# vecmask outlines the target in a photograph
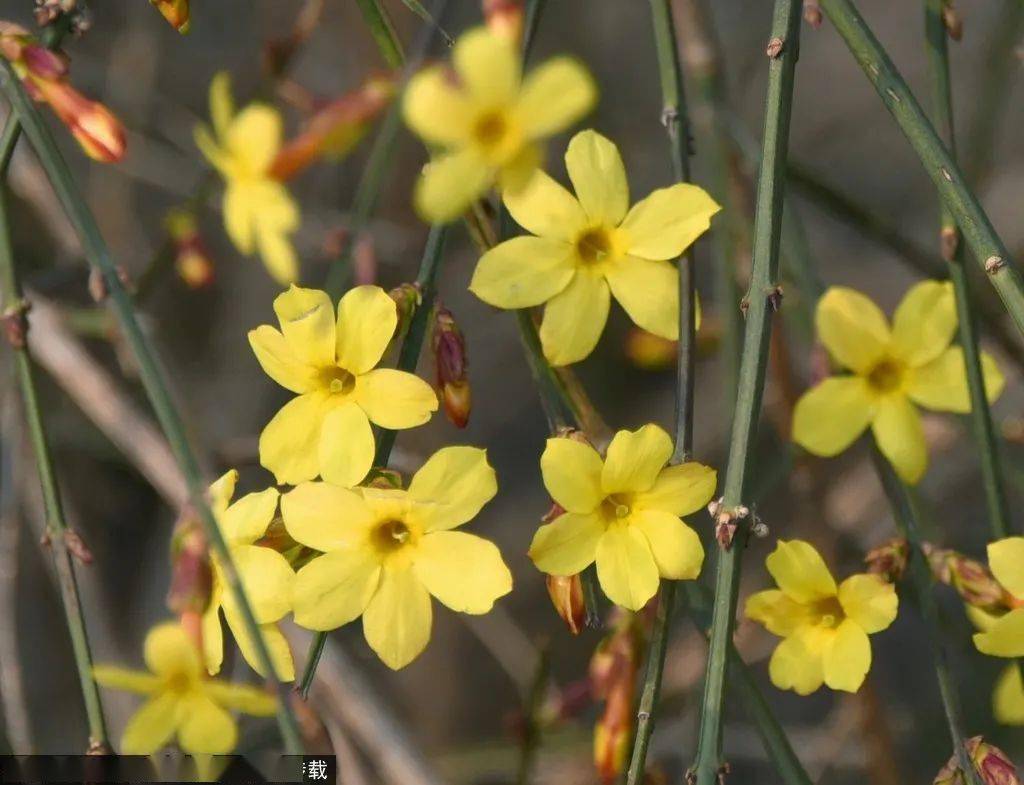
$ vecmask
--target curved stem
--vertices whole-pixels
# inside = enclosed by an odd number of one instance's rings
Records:
[[[795,67],[799,51],[799,38],[802,4],[793,0],[776,0],[771,31],[769,78],[766,102],[764,136],[757,192],[751,283],[747,298],[748,305],[739,383],[722,504],[723,514],[728,515],[742,506],[746,489],[747,471],[761,406],[768,355],[772,311],[778,305],[777,282],[783,196]],[[697,752],[692,770],[698,785],[716,785],[724,762],[722,755],[722,715],[726,674],[734,625],[740,574],[740,557],[747,537],[748,521],[742,517],[730,522],[737,525],[735,537],[719,551],[711,633]]]
[[[257,660],[267,676],[267,681],[276,686],[280,702],[277,717],[286,749],[291,754],[302,754],[302,744],[299,729],[289,703],[289,690],[276,679],[270,654],[240,580],[229,549],[206,501],[206,487],[186,435],[186,431],[168,388],[154,348],[139,323],[131,297],[123,285],[114,262],[92,214],[79,192],[69,169],[37,109],[28,98],[9,64],[3,60],[3,90],[35,151],[59,200],[81,240],[84,252],[90,264],[102,272],[109,294],[109,300],[117,316],[127,343],[136,359],[144,388],[188,485],[191,503],[200,516],[214,552],[222,565],[223,576],[238,605],[247,631],[255,643]]]

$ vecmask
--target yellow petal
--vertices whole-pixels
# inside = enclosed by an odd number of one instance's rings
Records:
[[[286,233],[262,223],[257,226],[257,234],[260,256],[267,270],[278,284],[285,286],[292,284],[298,279],[298,259],[294,248]]]
[[[425,535],[417,546],[412,571],[431,594],[452,610],[472,614],[488,613],[497,599],[509,593],[512,588],[512,576],[497,547],[488,540],[461,532],[437,531]]]
[[[303,288],[293,285],[274,300],[274,310],[279,320],[283,335],[296,357],[305,363],[319,368],[333,366],[335,362],[335,329],[334,310],[329,296],[324,291]]]
[[[548,439],[540,463],[545,486],[552,498],[568,512],[589,513],[597,509],[604,497],[601,484],[602,460],[592,446],[569,438],[553,437]]]
[[[317,370],[299,359],[281,333],[276,329],[268,325],[261,325],[248,333],[249,342],[261,367],[274,381],[291,391],[299,394],[312,391],[316,386]]]
[[[974,643],[980,652],[994,656],[1007,657],[1017,657],[1024,656],[1024,608],[1017,608],[998,618],[989,630],[977,633],[973,637]]]
[[[947,349],[934,359],[919,367],[908,369],[905,375],[905,393],[919,405],[935,410],[969,414],[971,407],[963,349],[955,345]],[[988,402],[994,401],[1001,393],[1006,382],[994,360],[988,353],[982,353],[981,359],[982,373]]]
[[[973,625],[980,631],[988,631],[993,627],[1000,617],[996,614],[988,612],[978,607],[965,604],[964,608],[966,616]]]
[[[547,303],[539,332],[545,356],[553,366],[562,366],[577,362],[588,356],[596,346],[607,320],[610,298],[608,285],[602,276],[586,270],[578,270],[569,285]]]
[[[132,692],[139,694],[152,694],[160,688],[162,682],[159,678],[149,673],[131,670],[115,666],[97,665],[93,667],[93,675],[97,683],[104,687]]]
[[[420,218],[431,223],[442,223],[454,220],[463,214],[473,201],[482,195],[494,183],[495,171],[472,149],[465,149],[458,152],[437,157],[426,166],[416,184],[414,194],[414,203]]]
[[[746,603],[744,612],[747,617],[764,625],[770,633],[786,638],[811,623],[812,607],[797,602],[780,590],[775,589],[758,592],[749,596]]]
[[[668,512],[678,517],[682,517],[705,507],[713,496],[717,481],[717,474],[714,469],[696,462],[688,462],[666,467],[658,474],[653,486],[634,497],[633,509],[650,509]]]
[[[566,513],[556,518],[552,523],[541,526],[535,534],[529,550],[529,556],[539,570],[548,574],[567,576],[581,572],[595,560],[597,545],[605,530],[605,525],[597,514],[584,514]]]
[[[208,680],[203,683],[203,691],[219,705],[251,715],[265,717],[273,716],[276,712],[278,707],[278,702],[275,696],[260,688],[244,685],[215,680]]]
[[[766,558],[766,567],[782,591],[795,601],[808,604],[818,600],[836,596],[837,592],[835,581],[820,555],[810,543],[800,540],[783,541],[779,540],[774,551]]]
[[[952,282],[924,281],[913,286],[904,297],[894,314],[892,334],[892,353],[910,367],[923,365],[938,357],[949,345],[957,328],[958,320]]]
[[[213,512],[217,515],[223,514],[227,509],[234,494],[239,475],[237,470],[230,469],[209,486],[207,494]]]
[[[258,622],[264,624],[277,621],[291,610],[291,599],[294,571],[281,553],[266,547],[251,545],[242,545],[231,548],[231,554],[240,578],[249,604]],[[233,591],[225,590],[223,600],[226,611],[236,607]]]
[[[630,254],[648,259],[664,260],[676,258],[710,227],[711,218],[722,209],[701,187],[686,183],[680,183],[669,187],[656,190],[631,208],[621,227],[628,240],[627,250]]]
[[[172,676],[181,674],[193,678],[198,678],[201,670],[200,655],[195,646],[180,625],[168,622],[159,625],[151,629],[144,642],[144,659],[149,670],[159,676]]]
[[[363,630],[367,642],[385,664],[396,670],[408,664],[420,654],[429,642],[432,618],[430,595],[411,569],[384,569],[378,590],[371,600],[363,615]]]
[[[495,471],[488,462],[486,450],[467,446],[452,446],[436,451],[414,475],[408,487],[408,497],[416,503],[417,514],[422,520],[425,531],[454,528],[474,518],[483,506],[495,496],[498,488]]]
[[[483,27],[478,27],[463,34],[456,43],[452,55],[452,62],[460,80],[475,102],[491,108],[509,104],[518,92],[520,77],[520,60],[517,50],[509,37],[496,35]]]
[[[287,641],[275,623],[259,624],[260,634],[268,651],[277,679],[281,681],[292,681],[295,677],[293,659]],[[250,634],[241,614],[225,606],[225,619],[243,658],[260,676],[267,677],[267,673],[263,667],[253,638]]]
[[[223,661],[223,632],[221,624],[221,594],[219,588],[215,588],[210,604],[202,617],[201,624],[204,663],[208,674],[215,675],[220,672]]]
[[[516,222],[529,233],[542,237],[570,242],[586,227],[587,217],[580,205],[570,192],[543,171],[538,168],[523,187],[503,192],[503,202]]]
[[[527,136],[534,139],[555,134],[571,126],[592,109],[597,99],[597,89],[589,73],[583,65],[569,57],[558,57],[547,61],[527,74],[524,80],[515,112]]]
[[[242,110],[231,123],[224,139],[224,146],[231,156],[243,166],[248,174],[262,174],[269,168],[280,147],[282,124],[280,114],[271,107],[261,104],[253,104]]]
[[[565,162],[579,203],[592,223],[611,228],[617,226],[626,214],[629,206],[629,190],[624,166],[618,149],[613,142],[591,129],[576,134],[570,142],[565,154]]]
[[[1024,537],[1016,536],[1002,539],[989,544],[987,548],[990,569],[995,577],[1006,590],[1015,597],[1024,599]]]
[[[861,376],[839,376],[827,378],[801,396],[794,409],[792,427],[792,440],[816,455],[828,457],[838,454],[851,445],[869,425],[875,413],[875,400],[867,383]]]
[[[601,477],[601,485],[604,495],[626,492],[643,492],[652,488],[657,478],[672,454],[673,448],[672,440],[664,430],[655,424],[646,424],[635,431],[621,430],[616,433],[608,447]]]
[[[642,531],[630,526],[616,523],[608,527],[598,542],[596,552],[597,574],[602,590],[615,603],[634,612],[640,609],[656,594],[659,584],[659,572],[647,540]]]
[[[430,144],[448,146],[459,146],[468,140],[472,119],[471,108],[465,97],[451,82],[443,67],[433,66],[422,70],[410,79],[403,98],[403,114],[406,123],[414,132]]]
[[[227,156],[218,143],[211,134],[209,129],[203,125],[198,125],[193,132],[193,139],[201,153],[225,178],[230,171],[230,162]]]
[[[257,180],[247,181],[246,187],[250,195],[257,222],[261,228],[278,233],[288,233],[294,231],[300,223],[299,207],[287,189],[281,182],[268,178],[262,178]]]
[[[769,674],[772,682],[778,689],[791,690],[800,695],[808,695],[819,689],[824,680],[824,669],[822,652],[810,636],[796,634],[781,641],[773,653],[769,665]]]
[[[500,308],[517,309],[540,305],[564,290],[575,274],[575,252],[573,246],[562,240],[528,236],[521,236],[503,242],[486,252],[478,262],[469,289],[483,301]]]
[[[231,77],[227,71],[219,71],[211,81],[209,91],[210,114],[214,129],[218,137],[222,139],[226,138],[228,130],[235,111],[231,90]]]
[[[268,488],[262,491],[248,494],[229,506],[219,518],[219,524],[226,540],[231,544],[249,544],[263,536],[272,521],[277,509],[279,494],[276,488]]]
[[[831,287],[819,301],[816,310],[816,326],[820,340],[836,362],[845,367],[860,373],[867,373],[885,354],[890,338],[889,328],[884,315],[872,301],[859,292],[845,287]]]
[[[883,454],[887,457],[902,480],[910,484],[916,484],[925,473],[928,461],[927,448],[924,437],[920,415],[912,403],[904,395],[889,395],[878,399],[875,417],[872,421],[872,431]]]
[[[228,754],[236,747],[238,734],[236,724],[231,715],[202,692],[195,691],[187,694],[181,703],[181,722],[178,735],[180,747],[186,752],[193,754]]]
[[[244,255],[250,255],[256,250],[256,225],[258,221],[258,207],[253,197],[254,191],[248,184],[229,181],[223,195],[223,215],[226,231],[234,246]]]
[[[537,144],[531,143],[526,143],[520,145],[514,153],[510,153],[502,158],[497,170],[496,179],[497,188],[503,194],[514,194],[526,188],[538,171],[543,161],[543,152]]]
[[[362,481],[372,467],[375,449],[375,442],[369,421],[364,411],[356,403],[347,403],[327,413],[324,419],[319,446],[319,459],[320,471],[325,481],[343,487],[354,487]]]
[[[364,542],[374,518],[373,513],[358,493],[325,482],[310,482],[301,484],[281,497],[281,508],[284,524],[290,536],[298,542],[316,550],[324,552],[353,547]]]
[[[431,386],[414,374],[392,369],[378,368],[357,377],[354,393],[355,400],[375,425],[391,429],[405,429],[425,424],[438,406],[437,397]]]
[[[848,619],[840,624],[825,651],[823,661],[825,682],[831,689],[857,693],[871,667],[871,648],[867,634],[855,621]]]
[[[354,374],[363,374],[375,367],[379,362],[393,336],[398,323],[396,302],[379,286],[363,285],[352,288],[341,299],[338,306],[337,329],[337,356],[339,365]]]
[[[629,520],[630,525],[639,528],[646,537],[661,577],[674,580],[693,579],[699,575],[704,559],[704,549],[696,532],[677,517],[669,513],[656,510],[647,510],[634,513]]]
[[[294,587],[295,622],[308,629],[319,630],[335,629],[351,621],[364,612],[380,581],[381,569],[379,561],[369,548],[350,548],[331,552],[312,560],[298,571]]]
[[[839,585],[838,598],[845,614],[867,633],[876,633],[888,628],[896,618],[898,610],[898,598],[894,586],[875,574],[857,574],[846,579]]]
[[[315,478],[319,473],[319,445],[322,423],[328,408],[328,397],[325,393],[316,392],[300,395],[282,407],[263,430],[259,440],[260,464],[273,473],[278,484],[297,484]]]
[[[125,727],[121,741],[121,755],[149,755],[168,744],[177,729],[179,709],[179,700],[176,694],[169,692],[162,692],[146,702],[131,718]]]
[[[670,340],[677,340],[679,332],[679,272],[671,262],[644,259],[636,256],[627,256],[615,263],[608,265],[605,274],[613,296],[622,306],[633,322],[645,330]]]
[[[993,696],[993,709],[996,720],[1001,724],[1012,725],[1024,725],[1024,691],[1019,664],[1014,662],[1004,669],[997,682]]]

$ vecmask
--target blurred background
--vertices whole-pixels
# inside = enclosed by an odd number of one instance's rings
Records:
[[[515,577],[515,589],[489,616],[474,618],[437,608],[429,649],[396,674],[376,661],[356,623],[333,634],[307,720],[322,749],[333,747],[345,767],[342,782],[493,785],[513,782],[519,758],[522,700],[533,682],[541,648],[551,657],[535,783],[595,783],[590,734],[603,706],[584,697],[588,662],[604,631],[570,635],[550,606],[543,578],[525,556],[532,534],[549,505],[537,464],[548,430],[511,315],[489,308],[465,290],[478,254],[461,225],[450,232],[439,290],[467,337],[474,407],[468,428],[459,432],[440,413],[425,427],[400,434],[392,465],[410,473],[435,449],[454,442],[485,446],[498,473],[500,492],[471,529],[499,543]],[[821,281],[862,289],[890,312],[911,283],[928,274],[945,275],[938,252],[937,203],[932,184],[828,21],[816,29],[804,23],[794,102],[784,258],[786,296],[752,473],[758,513],[771,532],[746,553],[742,596],[769,585],[762,563],[777,537],[808,539],[821,549],[838,577],[861,571],[864,552],[895,534],[892,520],[863,443],[836,460],[809,459],[786,446],[788,413],[816,358],[796,270],[807,261]],[[30,151],[22,144],[12,169],[16,251],[34,295],[32,344],[41,366],[45,410],[69,518],[95,557],[78,571],[96,661],[138,665],[144,631],[167,615],[168,541],[183,491],[110,314],[92,305],[80,248]],[[194,0],[191,33],[179,36],[145,0],[92,2],[93,28],[68,44],[73,84],[114,111],[128,128],[129,155],[118,165],[92,164],[55,122],[56,133],[118,262],[137,281],[165,245],[164,215],[195,196],[208,171],[191,138],[194,125],[207,119],[207,86],[218,69],[230,71],[239,103],[262,87],[264,45],[290,31],[303,2]],[[749,264],[750,197],[761,133],[771,3],[677,0],[674,7],[694,124],[695,179],[729,206],[697,246],[697,273],[705,314],[698,365],[696,458],[723,470],[734,382],[730,353]],[[194,289],[169,267],[157,275],[142,307],[210,476],[237,466],[244,491],[265,487],[274,478],[257,464],[257,434],[289,395],[263,374],[248,346],[246,331],[271,319],[276,286],[258,261],[240,257],[223,233],[218,188],[199,210],[199,229],[214,261],[213,282]],[[875,665],[856,697],[822,690],[807,699],[778,691],[767,680],[766,663],[775,639],[746,622],[739,625],[739,646],[812,776],[828,784],[929,782],[951,753],[926,639],[916,608],[907,597],[896,625],[872,638]],[[0,488],[0,748],[68,753],[83,750],[86,733],[69,642],[47,552],[40,548],[41,505],[7,353],[3,352]],[[634,200],[672,181],[648,5],[608,0],[549,2],[538,29],[532,62],[570,52],[588,65],[600,86],[600,104],[586,122],[620,144]],[[964,165],[998,231],[1012,250],[1024,244],[1021,59],[1024,8],[1018,0],[957,0],[964,37],[951,45],[957,130]],[[576,370],[612,429],[673,421],[673,367],[656,351],[634,341],[623,313],[615,309],[598,350]],[[925,421],[933,463],[921,487],[929,539],[981,558],[988,535],[976,453],[966,419],[942,415]],[[354,2],[330,0],[273,96],[293,133],[304,117],[288,98],[304,91],[329,99],[356,87],[383,62]],[[362,271],[387,289],[415,277],[427,230],[410,209],[411,186],[425,157],[420,143],[403,130],[360,253]],[[649,761],[677,784],[693,757],[706,645],[691,620],[681,611],[673,624],[660,718]],[[298,241],[304,285],[321,285],[370,148],[367,140],[342,162],[317,165],[289,184],[303,211]],[[942,588],[953,658],[971,734],[983,734],[1015,756],[1024,755],[1024,733],[991,720],[991,687],[1003,663],[978,655],[956,596]],[[929,103],[921,3],[863,0],[858,5],[918,96]],[[1010,382],[994,411],[1005,440],[1007,480],[1016,512],[1024,479],[1020,344],[999,317],[982,331]],[[725,747],[735,783],[778,781],[738,697],[729,695]],[[385,3],[410,54],[424,37],[424,22],[397,0]],[[454,36],[481,21],[478,2],[448,2],[439,24]],[[123,693],[103,693],[115,739],[137,702]],[[244,751],[276,743],[274,722],[245,719]],[[1,17],[33,27],[31,0],[3,0]],[[565,135],[548,147],[548,168],[563,182]],[[245,664],[229,653],[227,673],[252,678]],[[712,532],[706,513],[690,520],[703,536]],[[433,34],[428,55],[444,57],[444,43]],[[426,352],[419,371],[429,379],[433,369]],[[979,301],[996,304],[978,280]],[[305,655],[301,632],[295,640],[297,661]]]

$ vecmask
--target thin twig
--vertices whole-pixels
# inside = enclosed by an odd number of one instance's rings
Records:
[[[541,740],[541,713],[549,684],[550,659],[547,647],[543,645],[537,653],[536,663],[532,680],[523,698],[523,710],[519,761],[515,783],[519,785],[528,785]]]

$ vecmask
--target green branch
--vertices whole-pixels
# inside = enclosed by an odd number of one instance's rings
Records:
[[[737,398],[720,515],[740,515],[746,489],[747,473],[760,412],[768,357],[772,313],[780,301],[777,286],[779,248],[789,130],[795,69],[799,51],[799,38],[802,3],[791,0],[776,0],[769,46],[770,64],[760,173],[757,190],[751,283],[746,300],[748,308]],[[748,519],[736,517],[736,536],[719,553],[709,652],[696,757],[692,769],[698,785],[716,785],[724,762],[722,754],[723,703],[729,654],[735,620],[740,571],[740,558],[748,534]]]
[[[385,61],[390,68],[397,69],[404,65],[405,57],[400,41],[397,36],[390,16],[380,0],[355,0]]]

